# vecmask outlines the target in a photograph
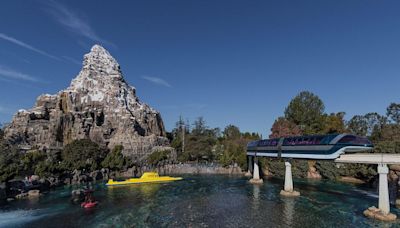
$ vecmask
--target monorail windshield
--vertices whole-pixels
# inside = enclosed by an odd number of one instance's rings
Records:
[[[346,135],[338,141],[338,144],[355,145],[371,145],[372,143],[366,137],[362,137],[351,135]]]

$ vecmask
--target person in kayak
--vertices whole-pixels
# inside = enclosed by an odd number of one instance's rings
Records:
[[[93,190],[89,189],[90,190],[86,190],[85,193],[84,191],[85,197],[84,203],[94,203],[95,201],[95,199],[93,195],[92,196]]]

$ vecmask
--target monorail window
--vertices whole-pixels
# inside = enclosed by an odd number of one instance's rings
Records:
[[[324,136],[304,136],[306,137],[301,137],[285,138],[283,145],[287,146],[302,145],[316,145],[321,144],[321,142],[324,138]]]
[[[352,135],[348,135],[346,136],[345,136],[338,141],[339,144],[348,144],[355,140],[356,138],[357,137]]]
[[[336,134],[332,134],[334,135],[329,135],[323,136],[323,137],[320,142],[319,144],[329,144],[332,140],[334,138],[338,135]]]
[[[365,137],[362,137],[351,135],[347,135],[338,141],[338,144],[349,144],[364,145],[368,145],[372,143]]]
[[[279,139],[274,139],[269,141],[272,141],[270,142],[270,146],[277,146],[277,145],[279,141]]]
[[[250,147],[252,147],[257,146],[257,145],[259,141],[251,141],[253,142],[249,142],[247,146]]]
[[[259,141],[258,147],[259,146],[268,146],[269,142],[269,140],[263,140]]]
[[[293,145],[294,141],[294,139],[292,138],[285,138],[283,144],[285,146]]]

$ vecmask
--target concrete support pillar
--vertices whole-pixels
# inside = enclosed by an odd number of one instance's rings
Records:
[[[292,173],[291,166],[290,162],[285,162],[285,177],[284,186],[284,190],[288,192],[293,192],[293,184]]]
[[[388,184],[388,180],[387,176],[389,171],[387,164],[379,164],[378,166],[379,180],[379,202],[378,206],[380,210],[381,210],[383,214],[389,214],[390,212],[390,204],[389,197]]]
[[[253,168],[253,177],[254,178],[250,179],[250,183],[259,184],[263,183],[263,179],[260,179],[260,171],[258,163],[258,159],[255,155],[254,159]]]
[[[284,196],[298,196],[301,194],[298,192],[293,190],[293,180],[292,176],[291,163],[287,161],[285,163],[285,175],[284,186],[284,190],[283,190],[279,193]]]
[[[389,170],[387,164],[378,164],[379,184],[379,199],[378,208],[374,207],[375,206],[371,207],[364,211],[364,215],[368,217],[384,221],[395,221],[397,217],[395,214],[390,213],[390,203],[389,198],[388,183],[388,179],[387,174],[388,176]]]
[[[252,162],[253,164],[252,160],[252,156],[247,156],[248,165],[248,169],[246,173],[245,174],[246,177],[252,177],[252,172],[251,174],[252,170]]]
[[[258,158],[256,156],[254,160],[253,175],[253,179],[260,179],[260,175],[258,162]]]

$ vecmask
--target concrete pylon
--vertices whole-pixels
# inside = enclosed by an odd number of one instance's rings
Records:
[[[248,169],[246,173],[245,174],[246,177],[252,177],[252,172],[251,174],[252,168],[252,162],[253,164],[252,160],[252,156],[247,156],[248,164]]]
[[[290,162],[285,162],[285,175],[284,190],[288,192],[292,192],[293,190],[293,184],[292,173],[291,166]]]
[[[387,164],[378,164],[379,184],[379,199],[378,208],[374,207],[371,207],[364,211],[365,216],[384,221],[392,221],[396,220],[397,216],[391,213],[390,212],[390,204],[389,197],[388,184],[388,180],[387,176],[389,172],[389,170]]]
[[[389,170],[386,164],[379,164],[378,166],[379,180],[379,203],[378,205],[380,210],[385,214],[391,213],[390,212],[390,203],[389,199],[388,182],[387,174],[389,173]]]
[[[291,163],[289,162],[285,162],[285,177],[284,186],[284,190],[281,190],[280,194],[284,196],[298,196],[301,194],[298,192],[293,190],[293,180],[292,176]]]
[[[258,163],[258,159],[255,155],[254,159],[253,168],[253,177],[254,178],[250,179],[250,183],[256,184],[260,184],[263,183],[263,179],[260,178],[260,172]]]

